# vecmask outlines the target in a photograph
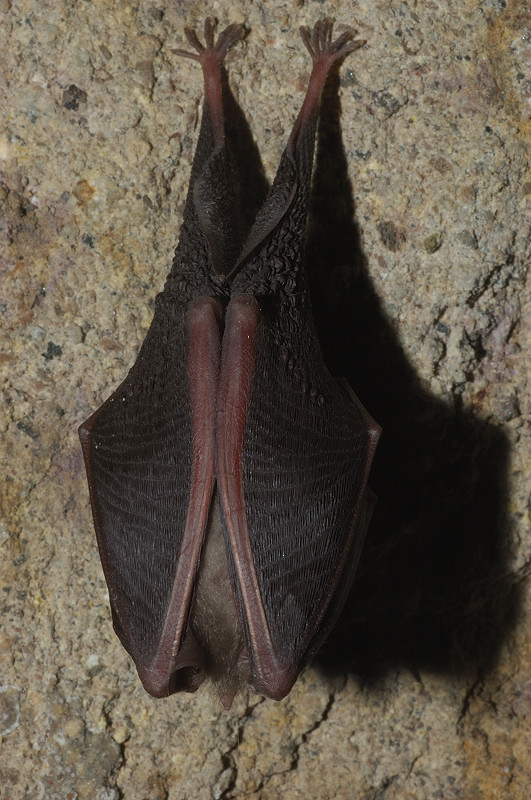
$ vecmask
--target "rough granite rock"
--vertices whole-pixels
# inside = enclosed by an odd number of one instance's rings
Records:
[[[305,0],[223,2],[0,0],[0,321],[1,580],[0,793],[3,800],[78,798],[94,800],[271,798],[523,800],[529,797],[531,737],[530,504],[531,212],[531,12],[525,0],[324,2]],[[207,14],[248,24],[249,36],[229,57],[230,82],[256,136],[266,172],[271,178],[301,101],[310,65],[297,28],[327,14],[358,29],[368,44],[344,63],[340,84],[342,141],[338,132],[333,91],[325,107],[308,252],[318,328],[332,372],[345,375],[384,431],[371,483],[379,498],[353,594],[331,642],[282,703],[240,695],[229,713],[207,691],[157,701],[147,696],[112,629],[105,585],[97,552],[76,428],[124,378],[149,325],[176,244],[200,114],[201,78],[198,66],[170,54],[183,40],[183,24],[200,24]]]

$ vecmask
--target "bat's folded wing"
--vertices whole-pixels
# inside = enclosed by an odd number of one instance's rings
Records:
[[[331,378],[323,364],[318,347],[306,334],[301,338],[296,330],[281,341],[263,316],[256,301],[247,296],[233,299],[227,314],[221,371],[217,433],[218,478],[234,583],[252,671],[254,689],[278,700],[289,692],[307,658],[319,646],[340,609],[351,582],[364,536],[367,519],[367,479],[380,430],[353,394]]]
[[[100,553],[109,590],[114,628],[134,660],[146,690],[158,697],[180,688],[194,689],[198,686],[175,687],[174,681],[191,675],[201,682],[201,653],[190,636],[184,638],[194,579],[214,485],[213,403],[218,375],[219,345],[219,310],[215,301],[205,297],[195,302],[177,325],[160,303],[141,351],[127,378],[112,395],[79,429],[86,466],[91,502]]]

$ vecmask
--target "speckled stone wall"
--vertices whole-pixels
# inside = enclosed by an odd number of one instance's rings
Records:
[[[525,0],[325,2],[310,0],[219,2],[84,0],[0,0],[0,343],[1,563],[0,794],[3,799],[139,800],[230,798],[367,800],[528,798],[531,743],[531,625],[529,619],[530,364],[531,12]],[[201,74],[196,64],[177,59],[170,51],[183,43],[183,24],[198,26],[207,14],[248,25],[248,37],[228,58],[231,86],[256,136],[267,175],[272,177],[302,98],[310,63],[297,29],[326,14],[357,28],[367,44],[344,63],[338,92],[325,106],[308,252],[317,324],[332,372],[346,377],[384,430],[372,478],[378,500],[353,594],[332,640],[282,703],[240,695],[229,713],[207,691],[158,701],[147,696],[112,629],[76,429],[126,375],[145,335],[177,241],[201,106]],[[340,98],[342,139],[334,122]]]

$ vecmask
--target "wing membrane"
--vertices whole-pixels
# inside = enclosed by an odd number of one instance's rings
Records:
[[[251,658],[255,689],[277,698],[286,695],[308,656],[321,642],[350,581],[365,532],[366,483],[379,430],[352,393],[347,393],[329,374],[322,361],[317,344],[304,334],[291,334],[291,352],[306,350],[298,365],[278,347],[278,336],[265,314],[255,311],[256,329],[240,371],[233,373],[230,383],[223,366],[233,362],[229,354],[250,339],[244,325],[227,315],[219,393],[226,408],[228,398],[222,387],[228,386],[240,409],[236,424],[238,435],[218,436],[218,450],[241,438],[241,452],[218,454],[218,476],[226,485],[222,498],[242,621]],[[230,325],[242,329],[231,334]]]
[[[179,326],[159,309],[136,362],[125,381],[80,429],[99,549],[109,589],[114,624],[120,639],[135,661],[144,685],[153,695],[168,694],[172,672],[179,665],[178,656],[184,636],[191,593],[214,484],[214,401],[219,359],[219,321],[214,300],[197,300]],[[199,355],[203,369],[196,370]]]

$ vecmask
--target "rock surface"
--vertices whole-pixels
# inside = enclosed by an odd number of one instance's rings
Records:
[[[528,271],[531,242],[531,14],[528,3],[492,0],[441,3],[293,0],[237,3],[32,0],[0,0],[0,312],[1,587],[0,786],[3,800],[74,798],[97,800],[251,798],[520,799],[530,797],[531,636],[529,584],[531,290]],[[123,379],[146,332],[176,244],[200,113],[201,77],[199,68],[170,54],[183,40],[183,24],[199,25],[208,13],[226,23],[246,20],[250,34],[228,60],[231,84],[258,142],[267,176],[272,177],[303,95],[310,64],[296,30],[325,14],[358,28],[367,43],[341,69],[341,147],[332,95],[324,115],[309,251],[316,319],[331,370],[346,377],[384,430],[372,481],[379,498],[353,594],[333,638],[282,703],[241,695],[227,714],[208,692],[156,701],[146,695],[113,630],[96,546],[76,428]]]

